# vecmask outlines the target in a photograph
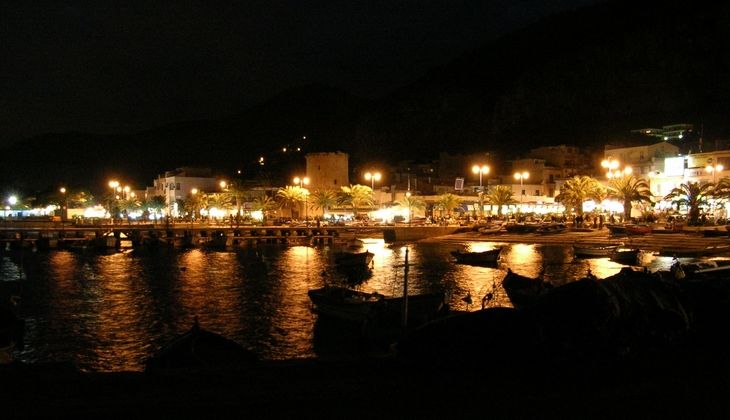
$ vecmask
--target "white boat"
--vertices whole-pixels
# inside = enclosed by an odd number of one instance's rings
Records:
[[[591,258],[592,257],[606,257],[611,256],[615,252],[619,245],[600,245],[578,244],[574,244],[573,247],[574,256],[577,257]]]

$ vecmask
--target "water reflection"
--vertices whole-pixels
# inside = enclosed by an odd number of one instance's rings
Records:
[[[53,251],[48,253],[7,253],[0,255],[0,274],[5,281],[23,277],[22,313],[27,320],[26,347],[18,356],[23,361],[71,361],[83,370],[109,371],[141,370],[146,357],[172,337],[189,329],[194,317],[198,316],[203,327],[231,338],[266,359],[310,357],[353,352],[356,347],[343,342],[323,340],[325,330],[338,339],[347,336],[341,331],[332,331],[312,313],[307,291],[344,278],[333,264],[334,254],[341,249],[329,245],[316,247],[271,245],[216,252],[196,249],[181,251],[164,248],[105,255]],[[480,310],[482,298],[491,293],[490,306],[512,306],[501,285],[508,268],[522,275],[535,277],[541,275],[556,286],[580,278],[590,272],[602,279],[616,273],[624,266],[604,258],[576,259],[567,246],[467,242],[455,244],[435,242],[389,246],[380,239],[365,239],[365,248],[375,255],[372,266],[354,287],[387,295],[400,295],[403,289],[405,251],[409,251],[408,287],[411,294],[444,292],[452,309]],[[450,254],[454,249],[487,250],[504,246],[498,263],[491,267],[456,264]],[[650,270],[669,269],[672,258],[647,255],[641,261]],[[469,306],[463,299],[468,293],[474,302]]]

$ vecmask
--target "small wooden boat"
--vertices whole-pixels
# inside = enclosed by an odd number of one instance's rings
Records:
[[[578,244],[574,244],[573,247],[574,256],[578,258],[608,257],[612,255],[618,247],[620,245],[600,245]]]
[[[471,252],[459,250],[451,252],[451,255],[455,258],[457,263],[476,265],[493,264],[497,262],[502,248],[501,247],[490,250],[477,252]]]
[[[196,317],[193,326],[188,332],[177,337],[163,347],[146,362],[146,370],[175,369],[198,369],[247,367],[256,362],[257,358],[252,352],[244,348],[235,342],[215,333],[200,328]]]
[[[496,234],[502,231],[503,231],[503,229],[502,225],[487,225],[478,228],[478,231],[480,235],[487,235]]]
[[[379,319],[396,317],[402,313],[403,303],[403,297],[387,297],[376,292],[369,293],[342,287],[328,286],[322,288],[310,290],[308,294],[313,306],[314,311],[322,315],[341,320],[359,323],[368,322]],[[443,310],[445,293],[428,293],[430,294],[408,295],[408,319],[424,319],[434,317]]]
[[[701,248],[668,248],[662,249],[658,254],[664,256],[683,257],[699,257],[717,255],[726,253],[730,253],[730,245],[717,245],[713,246],[709,246]]]
[[[505,225],[506,232],[511,233],[534,233],[538,229],[539,225],[534,223],[509,223]]]
[[[618,224],[607,224],[606,226],[609,230],[612,235],[626,235],[627,233],[626,225]]]
[[[502,281],[503,287],[515,308],[519,308],[531,305],[543,294],[552,288],[551,284],[539,278],[533,278],[516,274],[510,268]]]
[[[366,267],[373,261],[374,254],[366,250],[362,252],[340,252],[335,255],[335,264],[339,267]]]
[[[536,229],[536,233],[543,234],[553,234],[565,232],[567,230],[567,226],[563,223],[547,223],[541,225]]]
[[[652,231],[651,227],[647,225],[643,224],[630,224],[632,225],[627,225],[625,226],[627,235],[643,235],[651,233]]]
[[[639,261],[640,249],[636,248],[618,248],[611,254],[611,260],[618,263],[630,265],[637,265]]]

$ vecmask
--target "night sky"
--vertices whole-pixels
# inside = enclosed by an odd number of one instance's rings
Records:
[[[100,2],[69,2],[35,5],[24,2],[4,3],[0,8],[0,147],[21,138],[50,132],[83,131],[102,133],[125,133],[151,128],[170,122],[223,117],[240,111],[285,89],[311,83],[327,84],[367,98],[379,97],[418,78],[431,68],[446,63],[467,51],[550,14],[599,2],[595,0],[521,1],[507,0],[385,1],[242,1],[214,7],[205,2],[138,2],[133,7],[124,2],[111,5]]]

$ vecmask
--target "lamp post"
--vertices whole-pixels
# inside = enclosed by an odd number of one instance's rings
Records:
[[[305,226],[308,227],[308,191],[302,186],[310,184],[310,179],[306,176],[302,178],[297,176],[293,180],[294,183],[299,185],[300,188],[304,194],[305,198],[305,203],[304,207],[305,213]]]
[[[410,190],[408,190],[405,195],[408,201],[408,214],[409,218],[408,221],[408,225],[410,228],[411,224],[412,215],[411,206],[411,202],[410,200],[411,194]]]
[[[114,219],[112,211],[113,211],[112,208],[113,202],[116,192],[119,187],[119,182],[115,180],[111,180],[110,182],[109,180],[108,186],[112,189],[109,201],[109,212],[111,223],[112,224],[114,223]]]
[[[483,174],[488,174],[491,168],[487,165],[474,165],[472,168],[472,172],[479,175],[479,187],[480,193],[482,190],[482,178]]]
[[[711,165],[713,164],[708,164],[705,169],[706,171],[707,172],[712,174],[712,181],[714,185],[715,181],[716,173],[720,172],[724,169],[723,165],[719,164]]]
[[[488,174],[491,168],[487,165],[474,165],[472,168],[472,172],[479,175],[479,192],[478,192],[480,211],[480,217],[483,217],[483,195],[482,178],[483,174]]]
[[[65,187],[61,187],[59,190],[62,195],[64,199],[64,203],[61,216],[63,221],[67,220],[67,208],[68,204],[67,197],[66,193],[67,191]]]
[[[525,180],[529,178],[529,172],[525,171],[521,172],[517,172],[513,175],[515,179],[520,181],[521,191],[521,201],[520,199],[521,207],[524,199],[525,192],[523,188],[523,180]]]
[[[191,216],[191,227],[192,227],[197,210],[198,205],[197,204],[197,200],[196,196],[199,191],[197,188],[192,188],[190,194],[191,192],[191,197],[193,204],[193,213]]]
[[[711,163],[707,165],[705,169],[707,172],[712,174],[712,181],[713,185],[715,184],[716,180],[716,173],[720,172],[724,169],[723,165],[719,164],[712,165]],[[713,197],[711,209],[712,210],[713,222],[715,219],[715,200]]]
[[[365,180],[371,181],[371,189],[373,192],[373,196],[374,194],[374,185],[375,181],[380,181],[382,177],[381,173],[380,172],[376,172],[370,173],[372,172],[366,172],[364,175]]]

